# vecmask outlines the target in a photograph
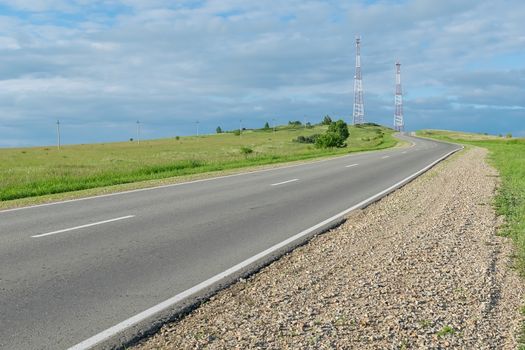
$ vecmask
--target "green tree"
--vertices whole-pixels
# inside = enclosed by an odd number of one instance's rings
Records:
[[[219,134],[223,132],[220,126],[219,125],[216,129],[216,133]]]
[[[349,133],[347,124],[342,120],[338,120],[337,122],[333,122],[329,125],[328,132],[333,132],[339,135],[342,140],[344,141],[349,137]]]
[[[322,121],[321,124],[324,125],[328,125],[332,124],[332,120],[330,116],[328,115],[326,115]]]
[[[349,133],[347,124],[343,120],[339,120],[336,122],[332,122],[329,127],[326,133],[318,137],[315,142],[316,147],[321,148],[347,147],[345,141],[349,137]]]
[[[270,128],[270,126],[268,122],[267,121],[264,125],[264,130],[269,130]]]

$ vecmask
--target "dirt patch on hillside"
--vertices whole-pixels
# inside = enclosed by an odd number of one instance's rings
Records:
[[[441,164],[403,188],[364,210],[353,214],[342,226],[316,238],[251,277],[224,290],[182,320],[165,326],[154,336],[138,345],[136,349],[238,349],[253,348],[276,349],[328,348],[347,349],[516,349],[522,317],[519,311],[524,288],[512,266],[512,244],[506,239],[495,235],[498,221],[491,203],[497,184],[497,172],[485,162],[486,150],[475,148],[466,151]]]

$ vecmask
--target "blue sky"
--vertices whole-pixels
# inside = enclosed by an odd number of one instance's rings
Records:
[[[362,62],[366,120],[391,125],[393,118],[394,62],[401,60],[405,118],[407,129],[434,128],[525,135],[525,48],[524,1],[433,0],[391,1],[323,1],[319,0],[261,1],[228,0],[214,1],[117,0],[0,0],[0,147],[54,144],[56,120],[60,118],[64,143],[122,141],[134,137],[136,121],[141,120],[144,137],[153,138],[193,134],[198,120],[201,132],[212,133],[219,124],[224,130],[238,127],[240,119],[245,127],[260,127],[275,118],[280,123],[298,119],[318,122],[325,113],[350,121],[352,112],[355,34],[360,34],[362,41]]]

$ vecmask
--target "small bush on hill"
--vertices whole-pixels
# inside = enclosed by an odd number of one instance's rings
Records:
[[[249,154],[253,153],[253,149],[250,148],[245,146],[242,146],[240,149],[241,152],[246,158]]]
[[[315,144],[317,148],[329,148],[342,147],[346,144],[341,140],[340,136],[332,132],[328,132],[318,137]]]
[[[299,136],[295,139],[292,141],[299,143],[314,144],[319,136],[321,136],[318,134],[313,134],[315,135],[305,136]]]

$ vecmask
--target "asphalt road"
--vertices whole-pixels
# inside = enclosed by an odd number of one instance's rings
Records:
[[[248,258],[378,193],[428,165],[458,147],[453,145],[406,137],[416,144],[412,147],[344,156],[334,159],[148,190],[10,211],[0,212],[0,349],[66,349],[215,275]]]

